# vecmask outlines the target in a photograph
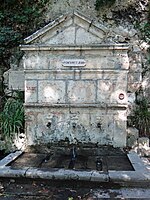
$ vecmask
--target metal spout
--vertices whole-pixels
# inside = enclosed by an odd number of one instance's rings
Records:
[[[96,163],[96,170],[101,171],[102,171],[102,160],[99,158],[97,158]]]
[[[73,147],[70,152],[71,158],[68,168],[69,169],[74,169],[75,167],[75,163],[77,156],[76,149],[77,148],[73,146]]]
[[[50,129],[52,124],[50,123],[52,122],[48,122],[46,126]]]

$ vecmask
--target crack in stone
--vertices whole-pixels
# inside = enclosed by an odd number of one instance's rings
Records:
[[[26,169],[24,173],[25,178],[27,173],[27,172],[30,168],[30,167]]]

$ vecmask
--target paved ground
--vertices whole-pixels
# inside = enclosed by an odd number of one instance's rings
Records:
[[[80,183],[75,181],[73,182],[67,181],[69,182],[63,182],[61,181],[55,182],[36,180],[26,180],[24,183],[24,180],[6,179],[0,179],[0,200],[87,200],[110,199],[146,199],[150,199],[150,188],[144,189],[146,188],[121,188],[117,185],[106,185],[86,183],[80,182]]]

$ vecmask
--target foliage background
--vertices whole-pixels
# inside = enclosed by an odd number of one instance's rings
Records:
[[[46,4],[48,0],[2,0],[0,6],[0,62],[0,67],[4,69],[5,70],[9,69],[10,64],[11,56],[15,54],[16,60],[18,59],[18,63],[21,57],[21,53],[15,49],[20,43],[23,43],[23,39],[27,36],[29,35],[41,26],[45,25],[40,23],[43,21],[44,23],[44,19],[42,19],[42,14],[45,10],[46,8]]]

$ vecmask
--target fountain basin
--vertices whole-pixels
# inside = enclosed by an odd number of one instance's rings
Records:
[[[59,180],[67,180],[84,181],[88,181],[102,183],[102,182],[119,184],[125,186],[139,186],[144,185],[149,186],[150,180],[150,174],[148,169],[139,157],[135,152],[130,152],[126,153],[120,149],[116,155],[114,150],[108,151],[103,147],[105,155],[101,155],[103,151],[98,151],[101,149],[99,148],[84,152],[90,152],[81,156],[80,154],[81,148],[78,152],[78,159],[76,162],[74,169],[68,169],[68,164],[70,160],[69,154],[69,148],[65,155],[62,150],[62,154],[58,154],[58,157],[54,157],[54,154],[47,153],[36,153],[24,152],[18,151],[9,155],[0,161],[0,177],[11,178],[27,178],[36,179]],[[96,166],[94,162],[98,155],[102,160],[102,171],[96,170]],[[87,166],[83,168],[84,158],[88,155],[89,163],[87,160]],[[101,154],[96,154],[96,152],[101,152]],[[59,161],[61,157],[61,162]]]

